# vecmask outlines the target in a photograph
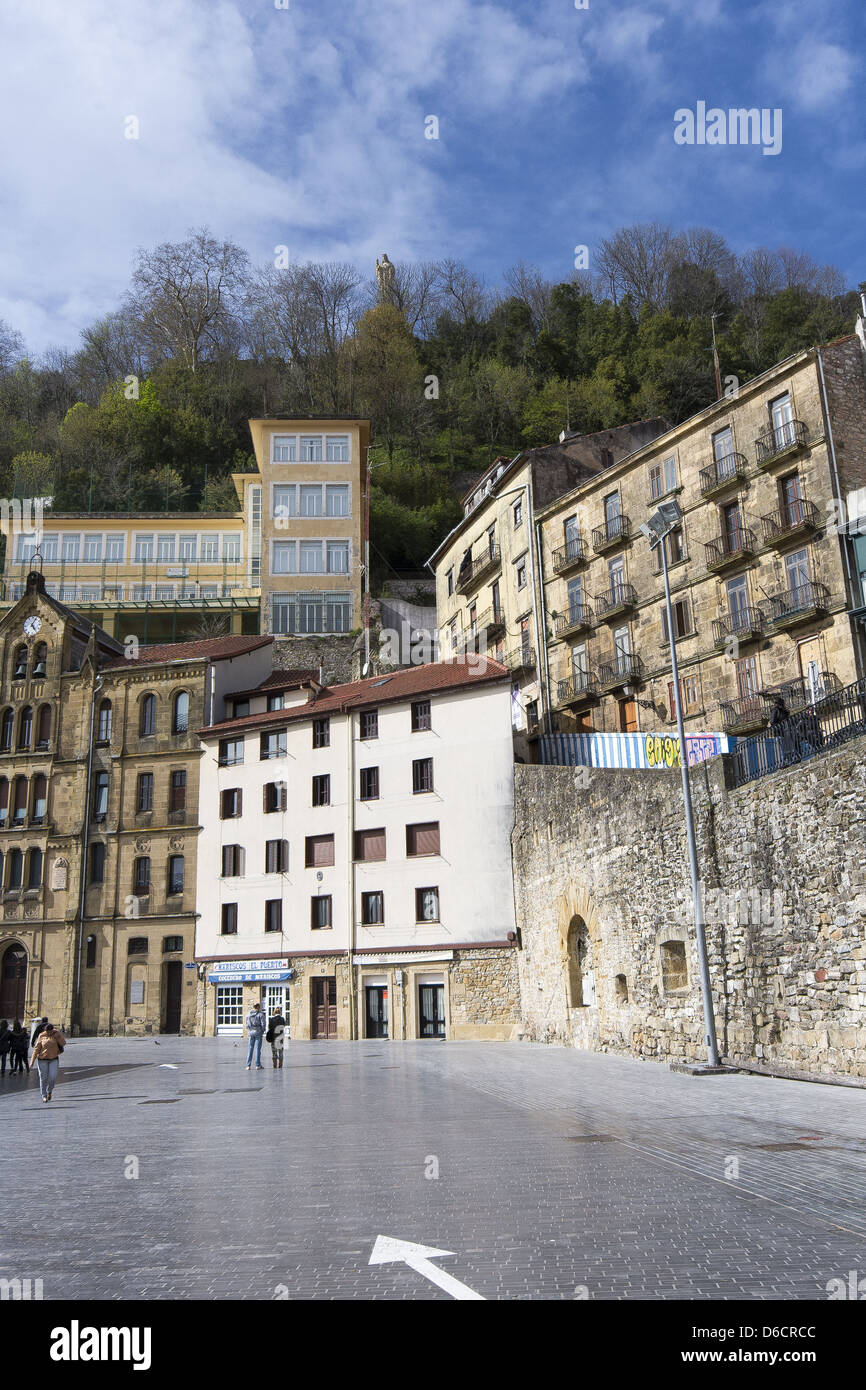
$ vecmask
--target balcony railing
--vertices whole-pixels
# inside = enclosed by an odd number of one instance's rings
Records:
[[[797,420],[792,420],[773,426],[769,426],[762,431],[755,443],[757,463],[762,468],[805,446],[808,441],[808,428],[804,422]]]
[[[600,665],[598,672],[598,685],[601,690],[612,690],[627,684],[641,682],[643,678],[643,664],[641,659],[638,655],[621,653],[611,662]]]
[[[591,607],[585,604],[577,603],[572,605],[566,613],[558,617],[555,622],[555,631],[557,639],[562,639],[571,634],[586,630],[592,625],[593,615]]]
[[[834,673],[820,672],[814,681],[799,677],[762,692],[762,696],[767,704],[768,715],[772,713],[772,709],[777,697],[781,697],[789,714],[793,714],[841,690],[841,682]]]
[[[43,559],[43,570],[47,593],[64,603],[84,605],[138,606],[144,604],[220,603],[251,587],[246,562],[229,560],[168,562],[104,561],[91,562]],[[3,601],[14,601],[22,596],[32,565],[31,559],[7,561],[0,583]],[[254,577],[252,587],[258,589],[260,580]]]
[[[557,688],[557,703],[561,706],[589,703],[598,699],[599,694],[598,683],[594,673],[587,671],[578,671],[568,678],[558,681]]]
[[[505,626],[505,616],[504,611],[501,607],[491,606],[476,618],[474,629],[475,633],[483,633],[487,638],[491,638],[502,631]]]
[[[501,568],[501,553],[498,545],[492,545],[478,559],[462,567],[458,573],[455,585],[456,592],[465,594],[478,586],[487,575]]]
[[[829,604],[829,589],[823,584],[807,580],[791,587],[782,593],[771,597],[761,605],[769,622],[777,628],[792,626],[826,612]]]
[[[780,510],[762,517],[763,537],[765,544],[773,546],[783,543],[819,529],[821,524],[820,513],[814,503],[805,499],[794,499],[785,504]]]
[[[628,541],[631,537],[630,520],[627,515],[622,514],[608,518],[602,527],[593,529],[592,540],[594,550],[599,553],[603,552]]]
[[[563,547],[554,551],[552,557],[553,573],[562,574],[573,568],[586,563],[588,558],[586,544],[582,537],[574,537]]]
[[[732,638],[742,643],[754,640],[762,635],[764,628],[764,616],[758,607],[747,606],[724,618],[713,621],[713,635],[714,645],[718,648],[724,648]]]
[[[767,722],[769,714],[766,704],[760,693],[720,702],[720,708],[724,732],[731,733],[749,732],[763,727]]]
[[[523,645],[506,653],[502,662],[513,672],[517,673],[535,669],[536,665],[535,649],[529,645]]]
[[[718,570],[751,556],[757,548],[757,539],[754,531],[749,527],[737,526],[723,533],[705,545],[706,566],[710,571]]]
[[[636,591],[633,585],[626,583],[613,584],[605,594],[595,596],[595,615],[597,620],[606,621],[635,606],[637,599]]]
[[[866,734],[866,680],[861,680],[817,700],[778,724],[771,731],[738,742],[733,754],[733,782],[738,786],[840,746],[852,738]]]
[[[700,470],[700,489],[703,497],[711,497],[737,483],[745,481],[747,475],[748,463],[746,456],[740,453],[733,452],[714,460],[709,467]]]

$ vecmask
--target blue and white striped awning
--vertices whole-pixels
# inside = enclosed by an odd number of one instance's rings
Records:
[[[680,745],[678,735],[665,733],[587,733],[541,735],[538,741],[539,762],[544,765],[579,766],[615,769],[668,769],[680,766]],[[688,765],[693,765],[729,751],[733,742],[726,734],[714,733],[686,734]]]

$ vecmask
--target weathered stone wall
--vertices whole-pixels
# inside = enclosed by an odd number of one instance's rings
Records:
[[[703,1026],[687,864],[681,783],[679,772],[634,772],[524,766],[516,768],[514,851],[523,1031],[529,1038],[674,1060],[704,1059]],[[866,1001],[866,740],[860,738],[841,750],[735,790],[727,789],[722,758],[692,771],[700,871],[704,888],[709,959],[720,1050],[732,1060],[818,1073],[866,1076],[866,1035],[859,1026]],[[684,942],[689,976],[684,988],[662,968],[668,942]]]
[[[516,950],[490,949],[461,949],[449,969],[450,1034],[454,1039],[491,1040],[508,1040],[518,1033],[520,1021],[520,985],[518,975]]]
[[[273,646],[273,660],[275,669],[322,669],[325,678],[329,684],[356,680],[360,674],[357,657],[352,658],[358,639],[351,635],[341,636],[333,635],[319,637],[276,637]]]

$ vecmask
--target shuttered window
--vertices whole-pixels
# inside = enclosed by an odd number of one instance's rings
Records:
[[[330,804],[330,776],[326,774],[314,776],[312,779],[312,806],[325,806]]]
[[[371,830],[364,830],[355,832],[355,859],[359,861],[371,861],[386,860],[386,832],[384,827]]]
[[[288,871],[289,853],[289,846],[287,840],[271,840],[266,842],[265,851],[265,873],[284,873]]]
[[[334,852],[334,835],[324,835],[322,836],[307,836],[305,843],[305,867],[319,867],[333,865],[335,861]]]
[[[220,817],[224,819],[241,817],[242,813],[242,805],[243,797],[241,788],[228,788],[221,791],[220,810]]]
[[[222,876],[226,877],[233,876],[242,876],[244,871],[244,851],[240,845],[224,845],[222,849]]]
[[[407,856],[412,857],[426,855],[438,855],[440,851],[440,827],[438,822],[431,822],[406,825],[406,850]]]
[[[287,784],[282,782],[266,783],[263,788],[263,813],[271,813],[285,811],[287,806]]]
[[[282,902],[279,898],[275,900],[267,900],[265,903],[265,913],[264,930],[267,932],[282,932]]]
[[[238,905],[235,903],[223,904],[221,910],[221,934],[236,934],[238,922]]]

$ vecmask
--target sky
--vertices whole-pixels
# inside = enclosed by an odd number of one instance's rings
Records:
[[[0,119],[5,137],[0,172],[0,316],[19,331],[35,355],[55,343],[74,350],[82,328],[116,306],[128,283],[137,248],[181,239],[192,226],[238,241],[259,264],[286,245],[293,260],[347,260],[371,274],[383,250],[395,261],[456,257],[494,284],[518,260],[536,266],[551,280],[570,278],[577,245],[593,248],[616,227],[646,221],[714,227],[738,250],[790,244],[842,269],[852,287],[866,278],[863,221],[866,163],[863,99],[866,4],[859,0],[296,0],[0,0]],[[782,112],[782,151],[767,156],[760,145],[676,143],[675,112],[708,108],[753,107]]]

